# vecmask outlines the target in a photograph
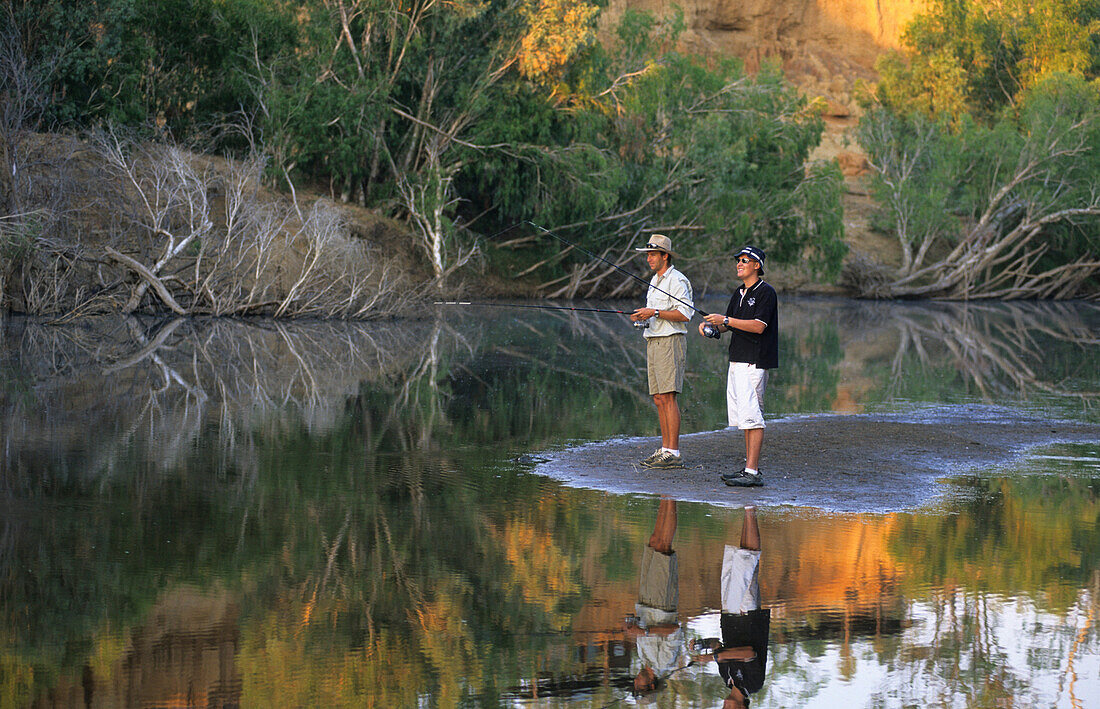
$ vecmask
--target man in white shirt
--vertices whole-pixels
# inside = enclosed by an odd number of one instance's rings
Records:
[[[676,501],[670,498],[661,498],[653,532],[643,553],[639,569],[639,591],[634,616],[626,618],[626,636],[635,641],[637,653],[632,665],[635,694],[643,696],[657,690],[672,673],[685,667],[688,663],[683,628],[678,619],[678,563],[673,544],[677,523]]]
[[[640,463],[644,468],[681,468],[683,464],[678,445],[681,418],[676,396],[682,390],[686,358],[686,325],[694,311],[691,285],[687,278],[672,265],[675,254],[669,237],[654,233],[645,246],[635,251],[645,252],[648,265],[654,273],[647,292],[646,307],[638,308],[631,316],[632,321],[649,323],[644,333],[647,345],[647,366],[649,389],[657,409],[662,441],[661,446]]]

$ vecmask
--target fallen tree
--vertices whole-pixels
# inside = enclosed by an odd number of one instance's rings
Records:
[[[11,265],[8,292],[12,310],[62,319],[97,312],[170,312],[180,315],[367,318],[396,313],[418,295],[418,288],[407,281],[408,264],[398,264],[390,253],[350,232],[347,210],[322,199],[308,203],[261,189],[264,158],[256,154],[240,160],[224,160],[192,153],[175,144],[130,139],[110,130],[85,140],[27,135],[25,139],[38,145],[29,154],[48,151],[68,157],[36,170],[35,182],[85,184],[95,175],[97,191],[69,201],[66,212],[47,233],[41,229],[25,235]]]
[[[882,227],[896,235],[901,249],[901,262],[895,269],[858,257],[850,263],[842,279],[864,298],[927,297],[957,299],[1075,298],[1100,296],[1100,92],[1081,79],[1055,75],[1024,96],[1018,110],[986,128],[965,120],[952,124],[932,120],[921,114],[905,116],[882,107],[870,111],[862,118],[858,136],[874,170],[874,193],[884,208]]]

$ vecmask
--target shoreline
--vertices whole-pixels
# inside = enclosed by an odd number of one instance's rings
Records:
[[[812,507],[829,512],[858,513],[885,513],[909,510],[934,502],[948,490],[944,480],[982,468],[1017,463],[1030,449],[1058,443],[1100,443],[1100,424],[1022,416],[999,409],[965,407],[961,410],[937,410],[922,417],[911,414],[811,414],[768,421],[761,461],[764,486],[748,488],[728,487],[718,479],[720,474],[743,465],[743,433],[729,429],[681,435],[684,469],[644,469],[636,463],[660,443],[658,437],[616,438],[533,455],[537,463],[531,472],[558,480],[566,485],[618,494],[667,495],[680,500],[733,508],[745,505]]]

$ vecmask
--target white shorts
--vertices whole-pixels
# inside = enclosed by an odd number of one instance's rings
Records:
[[[744,430],[765,428],[762,410],[762,402],[768,379],[768,370],[757,368],[754,364],[739,362],[729,362],[727,381],[727,403],[728,425]]]
[[[761,551],[741,548],[736,546],[725,545],[721,578],[721,591],[722,611],[730,613],[745,613],[760,608],[760,595],[758,579],[758,568]]]

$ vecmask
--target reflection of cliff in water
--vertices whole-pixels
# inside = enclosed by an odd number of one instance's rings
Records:
[[[241,706],[242,680],[236,659],[240,643],[237,606],[224,594],[209,594],[181,587],[160,599],[141,626],[133,629],[115,660],[101,666],[85,665],[78,676],[62,677],[47,695],[31,703],[31,707],[52,707],[58,709],[94,707],[204,707],[218,709]]]

